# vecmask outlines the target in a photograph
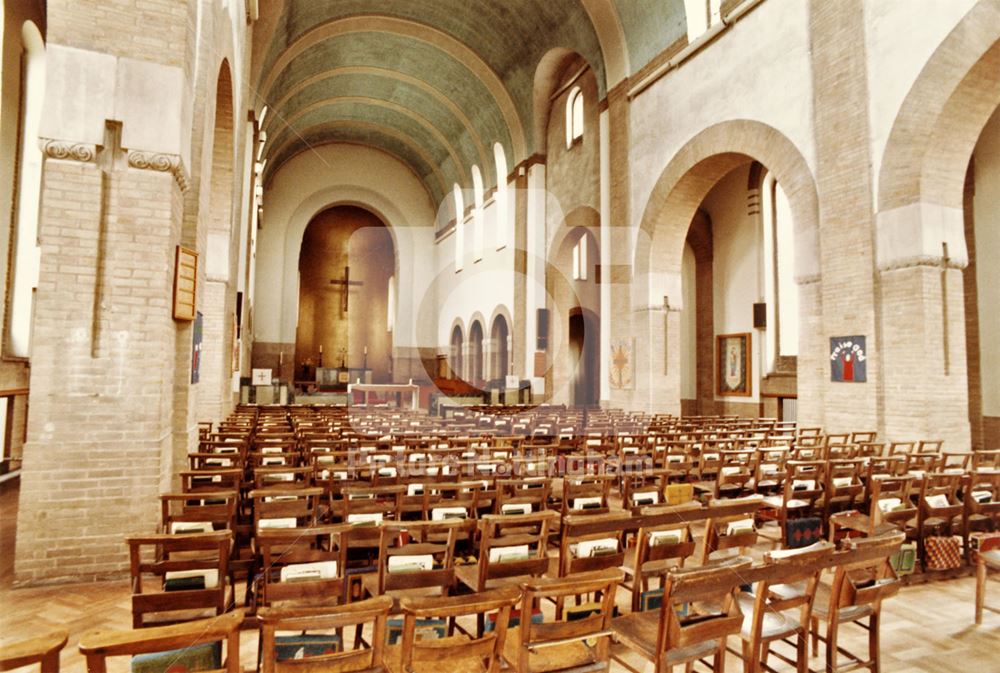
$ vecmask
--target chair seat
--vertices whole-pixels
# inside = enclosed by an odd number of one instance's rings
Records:
[[[611,626],[618,640],[651,661],[658,659],[656,650],[660,611],[652,610],[647,612],[633,613],[612,619]],[[666,662],[671,666],[702,658],[711,654],[717,649],[717,643],[714,639],[681,648],[676,648],[666,653]]]
[[[581,641],[541,648],[529,652],[528,661],[528,672],[533,673],[546,673],[550,671],[581,667],[595,662],[594,651]],[[503,656],[509,665],[516,669],[520,650],[520,627],[514,627],[507,630],[503,651]]]
[[[770,586],[770,592],[778,597],[782,600],[787,600],[805,595],[808,587],[808,582],[804,580],[802,581],[785,584],[778,584]]]
[[[996,549],[980,553],[979,558],[983,560],[987,567],[994,569],[1000,569],[1000,549]]]
[[[455,566],[455,575],[458,581],[474,591],[478,591],[479,565]],[[515,577],[495,578],[487,580],[485,588],[486,590],[510,586],[519,586],[526,578],[526,576],[513,576]]]
[[[761,635],[762,642],[786,637],[796,634],[802,627],[798,620],[785,613],[769,611],[763,616]],[[738,598],[738,603],[744,616],[744,620],[741,635],[745,640],[750,640],[753,619],[755,596],[742,592]]]
[[[402,645],[392,645],[386,647],[384,651],[384,662],[387,669],[390,673],[442,673],[442,658],[437,658],[420,661],[414,660],[411,671],[404,671],[402,663]],[[448,655],[445,669],[450,673],[486,673],[482,660],[477,657],[457,657]],[[468,637],[463,635],[457,635],[433,641],[436,647],[440,646],[442,655],[448,654],[449,645],[453,647],[468,641]]]

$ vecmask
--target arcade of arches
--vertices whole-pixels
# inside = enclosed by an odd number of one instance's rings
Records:
[[[422,414],[449,418],[464,407],[560,408],[677,417],[741,417],[819,427],[827,435],[871,430],[884,443],[942,439],[944,453],[1000,449],[1000,150],[1000,2],[994,0],[837,1],[741,0],[352,1],[3,0],[0,192],[0,279],[5,289],[0,377],[0,478],[17,487],[16,539],[7,574],[19,583],[118,576],[129,570],[121,536],[154,531],[160,516],[159,493],[176,490],[199,445],[199,422],[218,423],[248,404],[409,407],[411,389]]]

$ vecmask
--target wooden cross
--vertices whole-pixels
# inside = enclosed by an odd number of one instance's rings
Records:
[[[332,279],[330,282],[331,285],[343,286],[343,294],[341,307],[342,309],[342,313],[347,313],[348,309],[348,302],[350,286],[360,286],[364,283],[360,281],[351,281],[349,274],[349,266],[345,266],[343,279]]]

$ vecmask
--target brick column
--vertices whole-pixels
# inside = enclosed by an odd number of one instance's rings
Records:
[[[801,328],[815,331],[815,348],[823,347],[817,341],[839,336],[865,335],[868,354],[866,383],[831,383],[827,361],[818,390],[808,391],[813,374],[809,362],[800,363],[799,397],[824,400],[821,419],[813,408],[804,415],[812,422],[821,422],[829,432],[871,429],[884,430],[881,389],[883,340],[876,320],[878,295],[874,277],[873,202],[865,45],[864,9],[862,0],[843,0],[837,3],[810,0],[811,53],[813,64],[813,97],[816,143],[816,181],[820,204],[819,240],[822,253],[820,287],[815,292],[800,281],[804,318]],[[808,307],[822,306],[822,315],[814,325]],[[808,346],[802,355],[810,358],[813,346]]]
[[[183,176],[178,157],[129,152],[127,169],[111,174],[102,193],[102,170],[94,162],[98,148],[84,144],[47,142],[39,235],[41,246],[40,284],[36,295],[28,441],[25,446],[18,521],[15,572],[18,581],[34,581],[69,575],[98,577],[126,570],[128,562],[122,546],[122,534],[151,530],[158,520],[158,494],[169,471],[171,424],[174,325],[171,312],[175,244],[179,241]]]

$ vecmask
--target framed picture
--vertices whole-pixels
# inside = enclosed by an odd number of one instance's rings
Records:
[[[716,356],[717,394],[721,396],[750,396],[752,392],[751,374],[752,370],[751,351],[751,333],[741,333],[739,334],[716,335]]]

